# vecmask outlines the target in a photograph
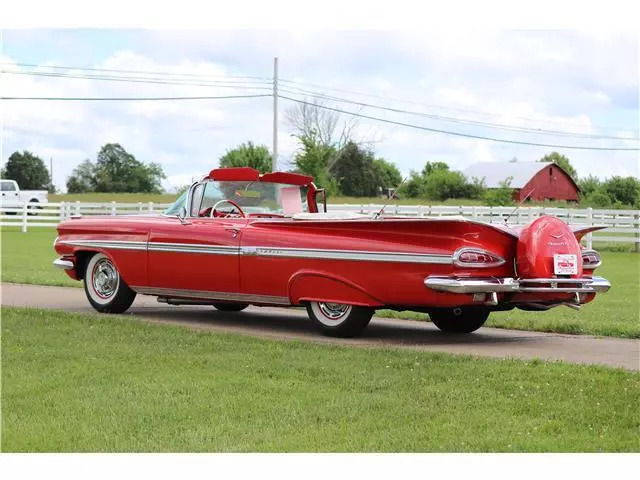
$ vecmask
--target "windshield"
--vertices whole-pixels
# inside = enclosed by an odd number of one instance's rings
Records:
[[[222,200],[231,200],[241,207],[247,216],[253,215],[290,215],[308,211],[307,198],[307,187],[284,184],[261,182],[228,182],[207,181],[198,185],[193,189],[189,214],[194,217],[211,215],[210,209]],[[186,191],[176,201],[170,208],[165,211],[165,215],[178,215],[182,208],[186,206]],[[228,203],[222,203],[216,208],[222,211],[227,211],[232,208]]]
[[[178,198],[170,207],[163,212],[164,215],[178,216],[180,214],[180,210],[184,207],[186,201],[187,191],[184,191]]]

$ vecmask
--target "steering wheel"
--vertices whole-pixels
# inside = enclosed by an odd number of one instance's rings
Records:
[[[222,204],[227,203],[231,205],[236,209],[237,209],[239,214],[241,218],[245,218],[246,216],[244,212],[238,204],[232,201],[227,199],[223,199],[215,203],[211,208],[210,217],[214,218],[216,214],[215,213],[218,206]]]

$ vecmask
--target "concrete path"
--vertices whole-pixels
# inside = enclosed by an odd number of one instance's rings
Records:
[[[640,371],[640,340],[533,332],[487,328],[483,328],[472,334],[460,336],[442,333],[430,323],[404,320],[374,318],[361,337],[353,339],[338,339],[325,337],[318,333],[308,319],[304,310],[266,307],[251,307],[242,312],[234,313],[221,312],[206,306],[170,306],[158,303],[153,297],[139,295],[127,313],[138,319],[151,322],[179,325],[194,328],[239,333],[269,338],[292,339],[343,345],[408,348],[425,351],[436,351],[460,354],[508,358],[555,360],[586,364],[598,364]],[[54,309],[84,313],[96,313],[89,305],[83,289],[76,288],[10,284],[4,283],[1,289],[1,305]]]

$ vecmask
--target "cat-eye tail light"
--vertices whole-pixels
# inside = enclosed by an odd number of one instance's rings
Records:
[[[592,270],[598,267],[602,264],[601,256],[597,251],[590,249],[586,250],[583,250],[581,254],[583,263],[583,268],[588,270]]]
[[[483,268],[497,267],[505,263],[504,259],[496,254],[490,252],[482,249],[465,247],[467,248],[462,248],[456,251],[453,256],[453,261],[454,265],[462,267]]]

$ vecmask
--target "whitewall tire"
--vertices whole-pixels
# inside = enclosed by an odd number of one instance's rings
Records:
[[[134,301],[136,294],[133,290],[132,291],[121,277],[115,265],[110,258],[101,253],[96,253],[87,260],[84,276],[84,286],[86,295],[93,308],[102,313],[121,313],[127,310]]]
[[[352,337],[358,335],[369,323],[373,314],[374,310],[371,308],[342,304],[326,302],[309,302],[307,305],[307,311],[310,318],[316,326],[324,334],[328,336],[345,337]]]

